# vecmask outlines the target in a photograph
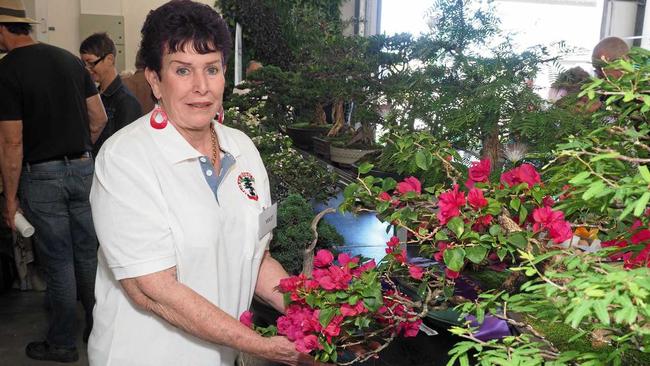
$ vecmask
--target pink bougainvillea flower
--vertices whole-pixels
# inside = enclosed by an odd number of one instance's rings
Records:
[[[554,243],[559,244],[571,239],[573,237],[573,233],[571,227],[569,223],[563,220],[559,220],[551,223],[548,228],[549,234],[553,240]]]
[[[475,222],[472,226],[472,230],[479,232],[482,232],[488,229],[493,219],[493,215],[488,214],[487,215],[481,216],[477,218]]]
[[[340,309],[341,315],[345,317],[354,316],[368,312],[368,310],[365,306],[362,300],[360,300],[354,305],[350,305],[346,303],[341,306]]]
[[[371,270],[375,268],[376,268],[376,263],[373,259],[369,261],[362,264],[356,268],[352,269],[352,275],[355,277],[359,277],[363,273]]]
[[[449,244],[446,242],[441,241],[437,243],[437,247],[438,251],[434,254],[434,258],[436,262],[442,263],[443,262],[443,258],[444,252],[447,248]]]
[[[352,257],[347,253],[340,253],[337,258],[339,265],[343,267],[347,267],[349,263],[359,264],[359,257]]]
[[[459,215],[460,213],[460,207],[464,206],[466,202],[464,192],[458,190],[458,185],[454,185],[453,190],[444,192],[439,195],[438,200],[438,204],[439,210],[437,214],[437,217],[440,222],[440,224],[445,225],[450,219]]]
[[[358,314],[355,308],[352,306],[346,303],[347,304],[343,304],[340,308],[340,311],[342,316],[347,317],[354,316]]]
[[[253,326],[253,313],[249,311],[244,311],[240,316],[239,320],[240,320],[241,323],[250,328],[254,327]]]
[[[446,268],[445,271],[445,275],[447,278],[454,279],[458,278],[460,273],[452,270],[448,268]]]
[[[534,222],[533,228],[535,231],[539,231],[545,228],[548,228],[550,224],[558,220],[562,221],[564,218],[563,212],[559,211],[555,211],[549,207],[542,207],[534,209],[532,217]]]
[[[298,276],[292,276],[290,277],[281,279],[279,285],[280,290],[283,292],[288,292],[295,291],[298,285],[299,281],[300,281]]]
[[[543,206],[550,207],[551,207],[555,204],[555,200],[550,196],[549,197],[548,195],[544,197],[542,201]]]
[[[472,164],[468,171],[468,179],[465,185],[469,188],[473,188],[474,184],[478,182],[488,182],[491,169],[491,159],[487,158],[477,162],[472,162]]]
[[[328,250],[324,249],[320,249],[317,253],[314,259],[314,266],[322,268],[323,267],[329,266],[332,262],[334,258],[333,254]]]
[[[536,208],[533,212],[532,218],[534,223],[532,228],[536,231],[540,231],[544,229],[548,230],[549,235],[553,239],[554,243],[559,244],[571,239],[573,237],[573,233],[570,224],[564,220],[564,214],[560,211],[555,211],[546,205],[545,207]]]
[[[513,187],[522,183],[526,183],[530,189],[536,184],[541,183],[541,178],[539,174],[534,167],[530,164],[525,163],[520,166],[509,171],[505,172],[501,175],[501,182],[509,187]]]
[[[400,242],[399,238],[396,236],[392,236],[387,243],[388,246],[392,248],[399,246]]]
[[[407,258],[406,249],[402,249],[401,252],[397,253],[394,252],[392,253],[396,262],[403,264],[404,264],[407,262]]]
[[[321,349],[322,347],[318,341],[317,336],[313,334],[309,334],[302,338],[297,339],[295,342],[295,346],[297,351],[303,353],[309,353],[316,349]]]
[[[418,334],[420,326],[422,323],[422,319],[418,319],[414,321],[404,322],[400,322],[397,329],[398,333],[405,337],[414,337]]]
[[[334,337],[338,336],[340,333],[340,326],[344,319],[342,315],[336,315],[330,322],[322,331],[323,335],[325,335],[330,343],[331,343],[331,338]]]
[[[530,189],[536,184],[541,183],[541,178],[539,174],[533,165],[525,163],[519,167],[519,177],[523,183],[527,183]]]
[[[628,246],[630,244],[625,240],[617,240],[615,239],[613,240],[601,242],[601,247],[605,248],[608,247],[613,247],[615,246],[619,248],[624,248]],[[618,253],[614,253],[609,256],[612,260],[617,260],[629,258],[631,256],[631,252],[616,252]]]
[[[641,244],[643,244],[649,241],[650,241],[650,229],[643,229],[632,236],[630,239],[631,242],[636,245]]]
[[[467,201],[472,208],[477,211],[484,207],[488,205],[488,201],[484,197],[483,191],[479,189],[475,188],[471,188],[469,192],[467,199]]]
[[[388,202],[391,201],[391,197],[387,192],[383,192],[379,194],[378,198],[379,200]]]
[[[424,273],[424,269],[421,267],[414,265],[409,265],[409,273],[411,277],[415,279],[420,280],[422,279]]]
[[[366,272],[376,268],[376,263],[374,259],[372,259],[367,262],[364,263],[360,266],[357,268],[362,272]]]
[[[329,276],[333,281],[335,285],[335,289],[340,290],[344,290],[348,288],[349,284],[352,279],[352,275],[347,268],[345,270],[340,267],[336,266],[332,266],[328,268]]]
[[[418,194],[422,193],[421,192],[421,185],[420,181],[416,178],[411,176],[404,179],[402,182],[398,183],[396,188],[397,190],[400,194],[404,194],[408,192],[414,192]]]
[[[320,287],[326,290],[333,290],[336,288],[336,284],[334,280],[330,275],[330,273],[328,270],[320,269],[315,268],[313,271],[312,275],[315,281],[317,281]]]

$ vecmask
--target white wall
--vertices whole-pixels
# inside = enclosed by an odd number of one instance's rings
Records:
[[[48,1],[47,10],[47,20],[46,22],[48,29],[47,33],[48,43],[64,48],[77,56],[80,43],[79,26],[80,3],[79,0],[36,0],[37,2],[42,1]]]
[[[28,15],[36,17],[34,13],[39,7],[46,10],[47,14],[38,14],[45,19],[45,23],[34,30],[46,29],[46,33],[39,39],[67,50],[77,55],[80,43],[79,14],[112,15],[120,15],[124,16],[125,49],[126,69],[134,69],[135,57],[140,40],[140,29],[149,11],[167,2],[167,0],[24,0]],[[208,5],[213,6],[215,2],[214,0],[195,0]]]

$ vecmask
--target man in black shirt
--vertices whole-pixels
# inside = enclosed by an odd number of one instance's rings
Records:
[[[0,0],[0,51],[9,52],[0,62],[0,161],[6,204],[3,215],[8,226],[15,229],[14,216],[19,207],[37,230],[37,252],[46,272],[47,290],[46,297],[51,309],[51,316],[46,341],[28,343],[25,352],[33,359],[73,362],[78,359],[75,336],[76,301],[78,295],[86,311],[86,333],[92,326],[92,310],[94,303],[94,284],[97,262],[97,245],[88,198],[94,169],[93,160],[89,152],[106,122],[106,115],[97,91],[81,60],[63,49],[34,41],[30,34],[32,20],[25,17],[24,6],[20,0]]]
[[[103,143],[113,134],[142,115],[139,102],[123,84],[115,66],[116,49],[114,43],[106,33],[95,33],[87,38],[81,43],[79,52],[93,80],[98,83],[102,101],[108,117],[108,122],[95,144],[93,150],[93,156],[97,155]]]

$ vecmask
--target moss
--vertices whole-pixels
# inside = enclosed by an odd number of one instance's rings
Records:
[[[273,240],[270,245],[271,255],[282,264],[285,269],[290,273],[297,274],[302,270],[303,254],[304,249],[308,247],[313,239],[311,228],[311,223],[315,215],[310,204],[300,195],[292,194],[279,203],[278,212],[278,225],[275,231]],[[334,227],[321,220],[318,226],[318,232],[319,236],[317,245],[317,249],[322,248],[330,248],[335,245],[343,244],[343,237],[338,233]]]
[[[601,348],[595,349],[592,345],[588,335],[579,338],[569,343],[569,339],[579,333],[567,324],[558,321],[550,323],[545,320],[536,319],[528,316],[524,321],[529,324],[543,335],[561,351],[577,350],[582,353],[591,352],[602,354],[604,358],[616,350],[611,346],[606,346]],[[623,365],[630,366],[643,366],[650,365],[650,354],[637,351],[630,351],[625,354],[622,361]]]

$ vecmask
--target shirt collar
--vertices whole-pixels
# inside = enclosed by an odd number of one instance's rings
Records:
[[[122,85],[121,77],[118,74],[116,77],[106,89],[102,94],[103,95],[109,97],[113,96],[118,90]]]
[[[222,151],[230,153],[233,157],[238,158],[241,154],[241,152],[238,145],[231,132],[227,130],[230,128],[213,120],[213,124],[217,133],[217,136],[220,148]]]
[[[173,164],[192,159],[197,159],[203,155],[197,150],[189,144],[172,124],[168,123],[166,127],[162,129],[155,129],[150,126],[149,121],[152,111],[146,117],[147,129],[154,140],[158,145],[162,155],[169,162]],[[241,154],[240,150],[235,141],[225,126],[219,124],[213,120],[213,124],[216,131],[220,149],[229,153],[236,158]]]

